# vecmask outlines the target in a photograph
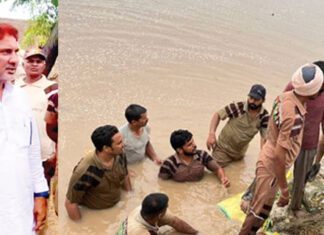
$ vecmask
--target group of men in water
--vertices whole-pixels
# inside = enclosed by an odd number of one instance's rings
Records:
[[[187,130],[176,130],[171,133],[170,142],[175,153],[163,161],[157,155],[150,141],[147,112],[144,107],[134,104],[130,105],[125,112],[127,123],[119,129],[111,124],[96,128],[91,137],[95,150],[82,159],[74,169],[66,196],[65,204],[69,217],[75,221],[81,218],[80,204],[95,209],[109,208],[117,203],[121,196],[121,188],[131,192],[132,185],[127,165],[148,158],[161,167],[157,176],[164,180],[169,179],[180,182],[201,180],[205,172],[205,167],[214,173],[224,187],[230,187],[230,181],[225,175],[224,168],[233,161],[241,160],[245,156],[249,143],[259,131],[261,135],[261,150],[257,161],[255,178],[242,199],[241,208],[247,215],[239,234],[256,234],[269,215],[278,190],[280,194],[277,204],[282,207],[288,205],[292,194],[290,207],[297,217],[302,211],[303,192],[307,181],[313,180],[320,168],[320,164],[324,151],[324,136],[320,137],[320,125],[324,133],[324,104],[323,81],[324,61],[318,61],[301,66],[293,75],[291,81],[286,87],[286,91],[275,99],[270,115],[263,105],[267,90],[260,84],[253,85],[248,94],[247,101],[232,103],[217,111],[211,120],[207,142],[207,149],[213,151],[211,155],[206,151],[197,149],[192,133]],[[2,205],[0,212],[0,222],[3,233],[26,234],[33,234],[43,228],[45,223],[48,193],[48,185],[44,176],[44,166],[46,175],[52,177],[53,168],[51,164],[53,153],[43,159],[43,168],[41,157],[44,153],[39,140],[39,123],[35,122],[33,111],[37,111],[37,107],[31,107],[33,99],[38,102],[45,100],[46,106],[50,92],[55,91],[47,109],[48,113],[43,108],[39,119],[45,124],[44,119],[48,122],[49,136],[53,141],[57,141],[57,84],[44,80],[41,72],[45,65],[46,55],[38,49],[27,51],[24,57],[27,78],[17,82],[16,87],[11,84],[18,65],[18,31],[9,24],[0,24],[0,144],[1,168],[0,187],[7,189],[1,191]],[[198,230],[176,216],[167,211],[169,199],[167,195],[160,193],[152,193],[145,197],[141,206],[135,209],[121,224],[118,234],[157,234],[160,226],[168,225],[180,232],[188,234],[198,234]],[[292,192],[289,192],[285,173],[294,163],[294,176]],[[217,139],[215,133],[220,121],[229,119]],[[41,95],[45,99],[32,98],[36,94]]]
[[[136,162],[141,161],[147,157],[160,167],[158,177],[165,180],[170,179],[180,182],[201,180],[205,172],[205,168],[214,173],[224,187],[230,187],[230,180],[225,176],[224,167],[234,161],[241,160],[245,155],[249,144],[255,135],[259,132],[261,136],[261,149],[257,163],[255,179],[242,198],[241,208],[247,215],[239,234],[255,234],[260,228],[269,215],[279,189],[278,206],[285,206],[289,203],[290,197],[286,176],[286,172],[295,161],[291,208],[297,217],[302,208],[302,199],[306,181],[311,175],[315,176],[319,169],[321,159],[323,155],[323,139],[319,142],[320,124],[324,133],[324,104],[323,81],[324,61],[319,61],[301,66],[293,75],[284,93],[278,96],[275,100],[270,114],[263,106],[266,95],[266,89],[261,84],[255,84],[251,88],[246,101],[230,103],[215,113],[211,121],[206,145],[208,149],[213,151],[211,155],[206,151],[197,149],[192,133],[181,129],[171,132],[170,143],[175,152],[163,161],[158,157],[150,141],[147,111],[142,105],[130,104],[125,110],[126,124],[119,128],[109,125],[98,127],[93,133],[91,137],[95,150],[80,161],[74,169],[68,189],[65,205],[70,218],[76,220],[81,218],[79,204],[95,209],[107,208],[116,204],[120,199],[122,186],[127,191],[132,190],[131,182],[127,165]],[[133,211],[120,227],[118,234],[157,234],[160,225],[169,225],[179,232],[196,235],[198,231],[176,216],[172,216],[167,212],[168,198],[165,194],[154,193],[146,196],[141,206]],[[215,134],[220,120],[228,120],[217,139]],[[312,163],[316,155],[316,163]]]

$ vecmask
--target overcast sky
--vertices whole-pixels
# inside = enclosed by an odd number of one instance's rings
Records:
[[[20,19],[22,19],[26,20],[31,18],[29,9],[25,7],[20,7],[22,6],[17,7],[13,10],[11,10],[12,4],[14,0],[7,0],[9,1],[1,2],[0,5],[0,18]]]

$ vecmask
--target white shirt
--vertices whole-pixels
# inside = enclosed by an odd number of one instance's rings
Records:
[[[34,222],[33,214],[34,198],[34,193],[38,193],[48,191],[47,183],[45,179],[41,162],[39,140],[37,127],[25,94],[21,89],[13,86],[7,82],[4,87],[2,101],[0,101],[0,234],[9,234],[22,235],[35,234],[32,230]]]
[[[56,82],[48,80],[43,74],[42,78],[37,81],[33,83],[26,83],[25,80],[27,78],[16,81],[15,85],[20,87],[27,93],[32,109],[33,114],[36,120],[37,126],[38,127],[41,146],[41,157],[43,161],[45,161],[53,156],[55,152],[55,144],[48,136],[46,130],[46,123],[44,119],[47,108],[48,102],[48,98],[53,92],[57,92],[57,90],[51,91],[47,93],[44,91],[48,88],[52,86],[57,86]]]
[[[123,138],[124,150],[127,159],[127,163],[131,164],[142,160],[145,159],[146,154],[146,146],[150,139],[149,135],[150,131],[150,130],[149,126],[145,126],[144,125],[142,134],[140,136],[136,136],[129,127],[129,124],[125,124],[125,125],[119,128]]]
[[[129,215],[126,220],[124,220],[120,226],[118,232],[115,234],[124,235],[143,235],[158,234],[160,229],[161,228],[157,225],[159,224],[152,225],[145,221],[141,214],[140,215],[141,207],[140,205],[139,207],[135,208]],[[167,211],[164,215],[159,221],[163,224],[168,225],[172,224],[172,223],[176,218],[168,209]]]
[[[131,235],[135,235],[150,234],[150,230],[156,232],[154,233],[158,233],[159,228],[158,225],[153,226],[144,220],[140,213],[141,209],[141,206],[140,206],[136,208],[130,213],[130,214],[127,219],[127,234]]]

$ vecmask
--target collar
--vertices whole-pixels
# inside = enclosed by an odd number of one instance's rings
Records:
[[[293,100],[297,107],[297,108],[301,114],[302,115],[304,116],[306,113],[307,112],[305,106],[302,104],[293,91],[289,91],[291,92],[287,92],[287,95]]]
[[[174,156],[177,164],[180,165],[178,164],[183,164],[188,165],[184,163],[180,158],[176,152],[174,155]],[[195,160],[199,159],[198,153],[197,153],[193,156],[193,160]]]
[[[7,81],[4,86],[3,92],[4,91],[11,92],[14,88],[13,84],[11,84],[11,83]]]
[[[21,78],[21,83],[20,85],[19,83],[20,87],[28,86],[26,85],[31,86],[33,86],[41,88],[42,87],[42,83],[47,80],[46,76],[42,74],[40,79],[32,83],[27,83],[26,81],[27,77],[24,77],[22,80]]]
[[[93,154],[94,161],[97,167],[103,170],[105,169],[102,163],[102,162],[98,156],[97,157],[96,150],[95,151],[94,149]]]
[[[248,111],[248,103],[246,100],[244,103],[244,111],[248,113],[249,109]],[[261,108],[257,115],[257,117],[263,113],[265,109],[264,108],[263,103],[261,107]]]
[[[4,86],[2,94],[2,103],[6,98],[7,100],[7,97],[11,96],[11,95],[13,91],[14,87],[11,83],[7,81],[4,85]]]
[[[137,216],[136,214],[135,220],[141,224],[142,224],[150,230],[151,230],[157,233],[159,229],[158,225],[157,224],[154,226],[150,224],[146,221],[144,219],[141,215],[140,213],[141,207],[139,207],[137,208],[138,212],[137,210]]]
[[[116,163],[119,159],[119,156],[117,156],[114,160],[114,162],[111,169],[105,167],[102,162],[100,158],[97,155],[95,149],[92,154],[93,154],[94,161],[97,167],[102,170],[108,171],[113,169]]]

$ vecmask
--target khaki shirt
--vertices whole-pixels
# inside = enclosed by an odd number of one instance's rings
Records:
[[[293,91],[289,91],[280,96],[278,96],[274,102],[273,109],[270,118],[268,131],[266,144],[264,146],[260,154],[260,161],[263,161],[266,166],[271,165],[275,167],[275,148],[277,144],[278,144],[287,150],[286,154],[285,163],[286,169],[290,168],[298,154],[300,150],[304,125],[304,117],[306,113],[305,107],[303,105],[297,98],[294,94]]]
[[[81,204],[93,209],[101,209],[111,207],[117,203],[120,199],[122,185],[124,182],[125,176],[128,174],[126,158],[122,155],[116,157],[111,169],[107,169],[103,166],[101,161],[94,152],[92,152],[82,159],[75,168],[71,177],[68,189],[67,196],[71,203],[76,203]]]
[[[256,118],[251,117],[248,110],[247,102],[239,102],[235,103],[232,103],[226,106],[222,109],[217,112],[221,120],[229,119],[219,135],[217,145],[226,151],[226,153],[237,158],[237,156],[243,157],[247,151],[248,145],[257,132],[260,132],[261,136],[265,138],[269,118],[268,111],[262,107],[259,113]]]

